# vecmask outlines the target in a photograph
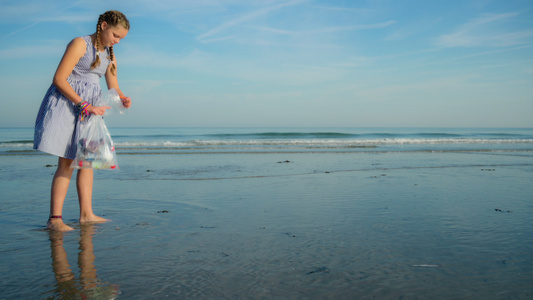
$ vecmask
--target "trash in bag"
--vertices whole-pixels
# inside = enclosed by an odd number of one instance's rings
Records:
[[[112,88],[107,91],[103,91],[101,95],[97,101],[99,107],[100,106],[108,106],[112,108],[106,111],[106,115],[113,114],[113,113],[124,114],[129,110],[125,107],[123,105],[121,98],[118,93],[114,88]]]
[[[113,142],[103,119],[102,115],[92,115],[87,120],[78,122],[78,140],[76,157],[70,167],[78,169],[84,168],[101,169],[118,169],[117,159]]]

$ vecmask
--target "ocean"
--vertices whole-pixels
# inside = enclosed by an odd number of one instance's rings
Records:
[[[79,212],[74,178],[66,198],[63,212],[64,222],[76,229],[65,234],[45,230],[49,209],[50,184],[57,164],[57,157],[32,150],[33,128],[0,128],[0,299],[405,299],[533,299],[533,128],[109,128],[116,147],[119,168],[115,170],[96,170],[93,194],[94,212],[113,221],[101,224],[79,225]]]
[[[318,152],[392,152],[415,151],[533,151],[533,128],[222,128],[109,128],[118,152],[123,154],[160,153],[173,153],[177,154],[194,153],[226,153],[230,152],[243,153]],[[0,128],[0,155],[13,154],[31,154],[33,135],[33,128]]]

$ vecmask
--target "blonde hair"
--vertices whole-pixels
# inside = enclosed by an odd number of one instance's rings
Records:
[[[130,29],[130,25],[128,20],[124,14],[118,11],[110,10],[100,15],[97,24],[96,38],[95,45],[97,52],[95,59],[91,65],[91,69],[95,69],[99,66],[101,62],[98,53],[98,49],[100,40],[101,24],[104,22],[113,27],[120,25],[124,27],[124,28],[128,30]],[[110,56],[108,57],[111,61],[111,71],[114,76],[115,74],[116,67],[114,63],[114,58],[113,47],[112,45],[109,49]]]

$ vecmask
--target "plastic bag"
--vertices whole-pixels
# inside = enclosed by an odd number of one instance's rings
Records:
[[[114,145],[108,130],[102,116],[98,115],[92,115],[88,120],[78,122],[78,140],[76,157],[70,167],[78,169],[84,168],[101,169],[118,169],[118,165]]]
[[[113,113],[124,114],[128,111],[128,109],[124,107],[119,95],[117,91],[113,88],[111,89],[110,89],[106,92],[102,92],[102,93],[97,102],[99,107],[100,106],[108,106],[112,108],[106,111],[106,115],[113,114]]]

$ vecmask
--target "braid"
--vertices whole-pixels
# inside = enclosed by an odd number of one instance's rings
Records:
[[[97,68],[100,64],[100,60],[98,48],[99,47],[101,28],[101,23],[105,22],[110,26],[115,26],[122,25],[125,29],[130,30],[130,26],[129,22],[125,15],[118,11],[112,10],[100,15],[97,24],[96,39],[95,43],[96,51],[96,55],[95,59],[91,65],[91,69]],[[110,56],[109,57],[111,65],[111,71],[114,76],[116,68],[114,61],[114,54],[112,45],[109,49]]]
[[[104,20],[104,15],[100,15],[99,20],[98,18],[97,26],[96,37],[95,41],[96,55],[95,59],[91,65],[91,69],[94,69],[100,66],[100,60],[98,47],[99,47],[100,34],[101,30],[101,25]]]
[[[116,67],[114,61],[114,56],[113,47],[112,45],[109,49],[110,56],[109,57],[111,65],[111,73],[112,75],[116,75],[115,70],[116,72]]]

